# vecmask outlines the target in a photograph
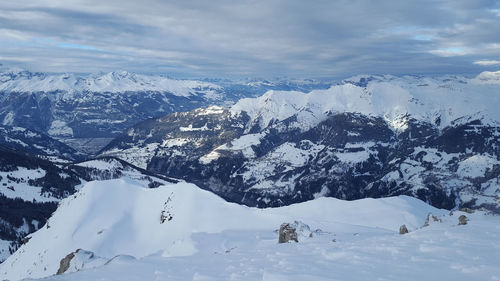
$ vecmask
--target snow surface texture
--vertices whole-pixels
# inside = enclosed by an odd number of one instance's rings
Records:
[[[495,280],[500,277],[500,248],[496,242],[500,237],[499,218],[482,213],[468,214],[470,220],[467,226],[457,226],[459,211],[450,216],[447,211],[436,209],[416,199],[404,196],[381,199],[367,199],[352,201],[324,198],[280,208],[256,209],[226,202],[211,193],[187,183],[170,184],[156,189],[143,189],[137,182],[124,178],[116,180],[89,182],[78,193],[64,200],[45,227],[32,235],[30,240],[0,266],[0,278],[13,280],[51,276],[58,270],[60,259],[79,248],[92,252],[98,257],[110,260],[106,265],[97,267],[80,265],[83,271],[51,277],[47,280],[371,280],[375,279],[394,280]],[[280,223],[297,221],[306,223],[311,231],[311,237],[299,234],[299,243],[277,244]],[[432,213],[444,221],[422,228],[428,213]],[[398,235],[398,229],[404,223],[410,231],[409,235]]]
[[[432,78],[409,76],[400,77],[390,76],[360,76],[345,80],[341,84],[333,86],[326,90],[314,90],[307,94],[302,92],[286,91],[270,91],[258,98],[249,98],[241,100],[230,109],[235,115],[244,111],[249,115],[253,124],[257,124],[262,128],[267,127],[271,121],[283,120],[298,113],[297,127],[303,130],[307,130],[322,121],[331,113],[353,112],[371,116],[382,116],[396,130],[405,130],[404,118],[408,115],[418,120],[436,124],[442,128],[450,125],[459,118],[470,117],[483,120],[485,124],[498,124],[500,120],[500,112],[497,107],[500,103],[500,84],[497,79],[500,74],[495,74],[496,80],[483,73],[473,79],[468,79],[460,77],[446,77]]]

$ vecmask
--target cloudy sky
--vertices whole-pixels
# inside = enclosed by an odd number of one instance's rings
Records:
[[[36,71],[61,72],[92,72],[122,70],[144,73],[161,73],[183,77],[271,77],[284,76],[308,78],[345,77],[356,74],[434,74],[443,73],[472,74],[487,70],[500,70],[500,1],[477,0],[415,1],[388,0],[380,1],[358,0],[240,0],[163,0],[19,0],[0,2],[0,64],[21,67]]]

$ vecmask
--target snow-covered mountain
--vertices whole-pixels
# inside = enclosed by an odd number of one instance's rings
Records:
[[[83,153],[79,152],[65,144],[41,133],[20,127],[2,126],[0,124],[0,144],[16,149],[17,151],[24,152],[39,156],[48,159],[52,158],[52,159],[56,158],[70,160],[77,160],[83,157]]]
[[[324,90],[314,90],[307,94],[293,91],[270,91],[258,98],[243,99],[230,108],[210,107],[187,112],[172,114],[138,124],[113,141],[102,151],[102,155],[116,156],[148,170],[183,179],[215,192],[227,200],[253,206],[280,206],[324,196],[331,196],[344,199],[357,199],[367,197],[382,197],[403,194],[415,196],[435,206],[450,209],[462,206],[499,210],[500,178],[500,110],[500,86],[497,73],[484,73],[472,79],[452,76],[434,78],[410,76],[357,76]]]
[[[141,75],[124,72],[113,72],[104,74],[80,76],[73,74],[55,74],[33,73],[26,71],[7,71],[0,74],[0,122],[4,125],[18,126],[46,133],[61,140],[76,139],[67,143],[79,147],[83,143],[96,138],[105,140],[98,142],[93,141],[92,146],[96,146],[106,140],[120,133],[125,129],[140,121],[172,112],[187,110],[221,100],[222,91],[220,87],[214,84],[197,81],[171,79],[166,77]]]
[[[125,71],[96,74],[85,76],[79,76],[70,73],[66,74],[58,74],[34,73],[27,71],[8,71],[2,73],[0,77],[0,91],[7,92],[29,93],[44,92],[64,92],[64,98],[69,99],[73,93],[84,92],[107,92],[112,93],[135,92],[168,92],[178,96],[189,96],[201,93],[206,96],[216,97],[216,90],[221,89],[217,85],[210,83],[198,81],[184,80],[176,80],[161,76],[152,76],[130,73]]]
[[[162,116],[168,113],[188,110],[213,104],[223,105],[233,103],[241,98],[260,95],[267,89],[303,89],[326,88],[328,84],[310,80],[298,81],[257,83],[257,81],[245,81],[233,82],[222,80],[217,80],[221,85],[212,82],[189,80],[179,80],[157,75],[143,75],[124,72],[115,72],[87,75],[34,73],[22,70],[0,70],[0,124],[26,128],[45,133],[59,139],[83,152],[93,153],[103,147],[108,141],[136,123],[150,118]]]
[[[157,176],[117,159],[107,158],[74,163],[58,158],[52,158],[45,155],[35,155],[0,145],[0,262],[9,256],[22,242],[25,236],[42,227],[55,209],[60,200],[74,193],[86,182],[96,180],[103,180],[116,178],[124,176],[138,180],[146,186],[152,188],[173,181],[166,178]]]
[[[350,280],[383,279],[408,280],[427,280],[442,276],[456,280],[487,280],[500,274],[497,262],[500,257],[494,246],[499,234],[491,229],[497,227],[500,218],[479,212],[473,214],[436,209],[415,198],[403,196],[380,199],[365,199],[354,201],[344,201],[332,198],[324,198],[280,208],[257,209],[226,202],[213,194],[186,183],[169,184],[155,189],[146,189],[143,184],[124,178],[116,180],[89,182],[75,194],[63,200],[54,214],[43,228],[29,236],[19,250],[0,265],[0,278],[14,281],[26,278],[49,277],[43,280],[319,280],[345,279],[348,275]],[[285,222],[291,223],[297,234],[298,242],[278,244],[278,228]],[[403,223],[411,233],[402,235],[398,234]],[[458,225],[460,215],[466,215],[466,225]],[[63,275],[53,276],[58,272]]]

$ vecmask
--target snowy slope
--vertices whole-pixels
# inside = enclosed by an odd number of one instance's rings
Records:
[[[157,189],[147,189],[133,180],[123,179],[88,183],[79,192],[63,201],[46,226],[30,236],[31,240],[0,266],[0,278],[15,280],[27,277],[36,278],[53,275],[58,269],[60,259],[79,248],[92,252],[102,260],[111,260],[107,265],[73,274],[58,276],[53,280],[165,280],[334,280],[361,280],[369,275],[399,280],[406,273],[409,280],[425,279],[438,273],[456,280],[467,278],[477,279],[498,276],[500,270],[494,265],[498,255],[488,242],[498,238],[498,232],[480,233],[486,228],[498,228],[499,217],[488,217],[481,213],[471,215],[470,226],[456,226],[459,213],[449,216],[447,211],[436,209],[416,199],[404,196],[381,199],[365,199],[351,202],[330,198],[324,198],[280,208],[256,209],[226,202],[211,193],[202,190],[191,184],[181,183],[164,186]],[[282,222],[305,222],[310,228],[300,232],[298,244],[278,245],[276,230]],[[421,229],[428,213],[432,213],[444,221]],[[412,233],[404,236],[397,235],[401,223],[406,225]],[[430,269],[423,270],[422,266],[432,266]],[[478,269],[470,272],[475,265]]]
[[[87,181],[111,179],[126,176],[133,179],[150,188],[154,188],[166,183],[174,181],[167,178],[155,176],[151,173],[139,169],[117,159],[98,159],[74,164],[63,162],[54,163],[45,159],[0,146],[0,262],[4,261],[8,256],[20,246],[24,237],[42,227],[46,221],[57,208],[57,204],[61,199],[74,193]]]

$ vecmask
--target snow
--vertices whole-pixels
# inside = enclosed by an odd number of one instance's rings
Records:
[[[113,161],[94,160],[90,160],[88,161],[76,164],[74,165],[89,168],[93,168],[101,170],[113,170],[117,168],[117,165],[121,166],[118,161],[113,160]]]
[[[447,211],[434,208],[417,199],[405,196],[387,198],[344,201],[332,198],[323,198],[279,208],[259,209],[228,203],[214,195],[187,183],[170,184],[156,189],[145,189],[130,179],[114,180],[88,183],[75,195],[63,200],[46,227],[32,234],[30,241],[0,265],[0,278],[13,280],[51,276],[45,280],[436,280],[494,280],[500,277],[500,247],[497,242],[500,237],[500,218],[479,212],[468,214],[457,212],[450,216]],[[86,270],[52,277],[57,270],[61,259],[78,248],[93,252],[99,260],[111,260],[105,265],[80,263]],[[282,222],[296,222],[310,235],[299,235],[299,243],[277,244],[277,230]],[[421,228],[429,212],[444,221]],[[458,217],[462,213],[469,217],[469,225],[457,226]],[[398,230],[403,223],[411,230],[409,234],[399,235]],[[161,217],[166,212],[173,218],[161,223]]]
[[[0,73],[1,82],[0,85],[0,91],[9,92],[47,92],[62,91],[65,99],[71,99],[74,92],[106,92],[115,93],[147,91],[160,92],[169,92],[178,96],[190,96],[199,92],[204,94],[205,98],[216,99],[220,97],[218,93],[221,88],[215,84],[191,80],[177,80],[155,75],[144,75],[129,73],[125,71],[117,72],[113,72],[83,76],[78,76],[74,74],[48,74],[30,73],[25,71],[17,72]]]
[[[486,154],[481,155],[474,155],[460,162],[459,161],[459,166],[457,170],[457,174],[463,177],[470,178],[484,177],[486,171],[488,170],[492,171],[494,165],[500,165],[500,161],[497,160],[496,157]]]
[[[179,127],[179,129],[181,132],[196,131],[205,131],[209,130],[206,123],[204,126],[200,127],[194,127],[192,126],[194,125],[190,124],[186,127]]]
[[[199,162],[206,165],[216,160],[220,157],[220,153],[215,150],[199,158]]]
[[[277,147],[269,153],[262,157],[248,160],[243,169],[238,170],[233,176],[242,176],[245,181],[252,183],[251,189],[258,189],[279,188],[284,189],[289,191],[294,189],[295,181],[300,175],[300,173],[290,177],[284,176],[277,180],[268,180],[267,178],[275,174],[277,169],[284,173],[295,168],[306,166],[309,160],[317,156],[319,152],[326,147],[323,145],[317,145],[307,140],[305,140],[297,144],[286,142]],[[279,170],[284,168],[284,170]]]
[[[171,139],[166,139],[162,142],[161,147],[171,148],[172,147],[178,146],[182,146],[190,142],[190,140],[186,138],[173,138]]]
[[[163,184],[167,182],[162,179],[152,176],[147,176],[140,171],[130,166],[122,164],[121,162],[115,159],[111,158],[105,159],[96,159],[78,163],[73,164],[76,166],[84,167],[98,170],[93,177],[93,172],[90,173],[90,177],[96,179],[102,179],[104,175],[104,177],[108,178],[113,176],[120,175],[129,178],[136,181],[140,184],[146,186],[153,180],[158,183]],[[80,189],[81,187],[77,188]]]
[[[222,151],[241,152],[245,158],[251,159],[255,157],[255,153],[252,146],[260,144],[260,139],[265,135],[261,133],[258,134],[250,134],[244,135],[226,144],[222,145],[205,155],[200,158],[199,161],[202,164],[208,164],[220,157]]]
[[[233,150],[243,150],[248,148],[254,145],[259,145],[260,143],[261,138],[265,136],[262,132],[257,134],[247,134],[240,137],[236,139],[231,141],[229,147]]]
[[[341,162],[350,163],[352,164],[355,163],[363,162],[369,159],[370,155],[371,154],[367,151],[363,150],[364,151],[350,152],[339,152],[335,153],[335,155]]]
[[[15,143],[16,143],[24,147],[29,147],[27,146],[29,145],[24,142],[18,139],[13,139],[7,136],[4,137],[4,138],[6,142]]]
[[[481,189],[483,194],[489,196],[498,196],[499,193],[500,195],[500,178],[494,178],[486,182],[481,185]]]
[[[154,155],[157,149],[160,144],[158,143],[150,143],[142,147],[132,147],[128,149],[123,150],[116,148],[105,152],[100,156],[113,156],[118,155],[121,159],[138,167],[144,169],[146,169],[149,162]]]
[[[72,137],[73,136],[73,132],[72,128],[69,127],[66,122],[59,120],[54,120],[51,124],[51,126],[48,131],[48,134],[52,136],[68,137]]]
[[[219,106],[208,106],[210,107],[195,110],[196,114],[201,116],[206,115],[215,115],[224,113],[225,109]]]
[[[9,257],[10,253],[9,251],[9,247],[11,243],[11,241],[4,240],[0,239],[0,263],[2,262]]]
[[[0,171],[0,194],[2,194],[8,198],[19,198],[25,201],[31,201],[35,200],[38,202],[47,202],[60,201],[55,197],[45,195],[47,194],[42,194],[42,187],[29,185],[28,182],[30,180],[34,180],[41,178],[45,176],[46,172],[45,170],[39,168],[35,169],[29,169],[22,167],[18,167],[15,171],[5,172]],[[14,179],[15,181],[10,180]],[[10,177],[11,179],[7,178]]]
[[[431,78],[407,76],[402,77],[386,76],[378,76],[363,87],[354,85],[352,81],[359,81],[363,76],[355,77],[341,84],[333,86],[326,90],[314,90],[309,93],[304,93],[293,91],[269,91],[260,97],[242,99],[229,110],[235,115],[245,112],[250,116],[250,122],[247,128],[254,124],[258,124],[262,129],[266,127],[274,120],[282,120],[297,115],[296,127],[305,131],[326,119],[329,114],[333,113],[354,112],[372,116],[382,116],[397,132],[406,129],[408,116],[434,124],[439,117],[441,128],[448,126],[465,116],[482,119],[486,124],[498,124],[500,120],[500,112],[496,107],[500,102],[500,83],[477,83],[478,79],[484,82],[485,72],[476,78],[470,79],[455,77],[450,78],[446,77]]]
[[[12,112],[8,112],[5,116],[2,122],[3,125],[12,125],[14,121],[14,113]]]

